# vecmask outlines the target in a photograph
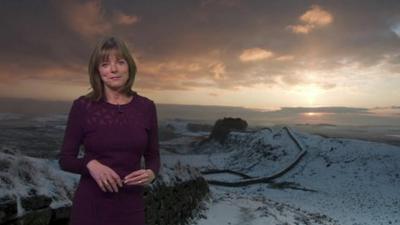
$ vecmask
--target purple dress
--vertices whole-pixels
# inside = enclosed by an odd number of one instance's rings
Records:
[[[106,102],[104,98],[98,102],[92,101],[82,96],[74,100],[70,110],[59,160],[60,169],[81,175],[78,186],[73,198],[73,203],[70,216],[70,225],[144,225],[145,223],[143,191],[145,187],[138,185],[125,185],[119,188],[119,192],[103,192],[92,177],[86,165],[90,160],[95,159],[113,169],[122,179],[132,171],[140,169],[141,156],[144,156],[146,169],[151,169],[157,176],[160,166],[157,115],[155,104],[152,100],[135,93],[132,100],[128,103],[119,106]],[[84,158],[78,158],[79,147],[83,143],[85,151]]]

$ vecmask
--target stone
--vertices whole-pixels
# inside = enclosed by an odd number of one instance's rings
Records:
[[[217,120],[209,137],[210,140],[214,140],[219,142],[219,143],[223,144],[226,138],[231,131],[245,131],[248,125],[246,121],[241,119],[242,118],[237,118],[225,117],[225,118]]]

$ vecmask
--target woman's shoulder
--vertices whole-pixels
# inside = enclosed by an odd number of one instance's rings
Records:
[[[72,105],[77,107],[81,109],[86,109],[90,107],[90,105],[95,103],[94,101],[87,96],[85,95],[81,95],[77,97],[73,100]]]
[[[138,103],[148,106],[151,106],[155,104],[153,100],[148,97],[141,95],[137,93],[136,93],[134,97]],[[132,100],[135,101],[135,99]]]
[[[134,103],[138,104],[145,108],[150,108],[155,107],[155,102],[150,98],[146,96],[139,94],[136,92],[135,91],[133,102]],[[86,95],[82,95],[77,97],[73,100],[73,105],[78,105],[76,106],[85,108],[85,106],[88,107],[93,104],[99,104],[99,102],[96,102]]]
[[[148,97],[143,96],[136,93],[135,96],[137,98],[136,100],[140,108],[144,111],[146,115],[152,115],[156,114],[157,111],[156,106],[154,101]]]
[[[77,97],[73,100],[73,104],[77,104],[82,105],[87,103],[92,100],[89,99],[89,98],[84,95],[82,95]]]

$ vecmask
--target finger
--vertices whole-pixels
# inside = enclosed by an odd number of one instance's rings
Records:
[[[107,174],[106,173],[102,173],[99,177],[100,180],[103,184],[106,179],[107,181]]]
[[[111,174],[108,174],[108,176],[106,180],[107,184],[106,182],[108,188],[113,192],[118,192],[118,188],[115,181],[114,180],[114,179]]]
[[[108,184],[105,178],[101,180],[101,183],[104,188],[105,189],[107,190],[105,191],[109,191],[108,186]]]
[[[147,180],[141,180],[140,184],[139,182],[140,185],[145,186],[149,184],[150,184],[151,180],[149,179],[145,179]]]
[[[118,174],[117,174],[113,171],[112,170],[111,176],[115,183],[119,185],[121,188],[123,185],[122,181],[121,179]]]
[[[135,177],[144,173],[145,172],[142,168],[141,170],[137,170],[132,172],[126,176],[125,175],[124,179],[128,179],[134,177]]]
[[[111,186],[114,191],[114,192],[118,192],[118,188],[117,183],[113,180],[112,180],[108,183],[111,183]]]
[[[139,184],[144,182],[148,180],[148,175],[146,174],[145,174],[132,178],[124,180],[124,183],[126,183]]]
[[[103,183],[100,182],[99,187],[100,185],[100,187],[103,192],[107,192],[107,191]]]
[[[136,177],[137,176],[142,175],[138,173],[132,173],[124,177],[124,180]]]
[[[144,182],[140,180],[141,181],[135,181],[129,180],[124,184],[129,185],[140,185]]]
[[[128,178],[130,179],[125,179],[124,182],[125,184],[129,182],[132,183],[132,182],[135,183],[144,179],[144,177],[142,176],[136,176],[138,177]]]
[[[111,177],[113,181],[113,183],[117,186],[115,186],[117,189],[117,193],[118,191],[118,187],[122,187],[123,185],[122,186],[122,181],[120,177],[116,172],[112,170],[111,173]]]
[[[117,186],[118,188],[118,186],[121,187],[123,186],[122,180],[118,177],[119,178],[113,177],[112,176],[113,181]]]
[[[104,186],[109,192],[113,192],[112,186],[111,186],[109,181],[106,179],[104,180],[103,181]]]
[[[97,179],[96,182],[100,188],[103,192],[106,192],[106,190],[101,180],[99,179]]]
[[[146,172],[142,174],[135,177],[133,178],[135,179],[142,180],[147,178],[148,176],[148,175]]]
[[[146,172],[146,173],[148,176],[149,177],[155,177],[154,173],[151,169],[147,169]]]
[[[138,177],[131,178],[124,181],[124,183],[134,184],[138,184],[142,183],[145,178],[141,177],[138,176]]]

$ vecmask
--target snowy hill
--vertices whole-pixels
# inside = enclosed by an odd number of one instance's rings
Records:
[[[390,145],[378,143],[348,139],[328,138],[275,127],[274,129],[263,129],[256,132],[231,132],[225,144],[208,143],[195,150],[197,154],[169,155],[164,156],[165,161],[172,162],[176,160],[199,167],[203,171],[213,169],[230,170],[242,173],[253,178],[269,176],[281,170],[294,160],[302,148],[307,152],[304,156],[289,172],[274,180],[274,183],[262,183],[239,187],[228,187],[212,185],[212,190],[216,198],[222,198],[225,203],[216,203],[210,205],[209,219],[200,219],[200,224],[225,224],[217,222],[214,209],[220,208],[224,205],[241,204],[242,198],[253,199],[260,196],[280,204],[286,204],[294,208],[300,208],[310,213],[316,213],[330,217],[339,224],[351,225],[356,224],[400,224],[400,169],[400,148]],[[216,180],[234,182],[247,179],[230,173],[204,175],[210,180]],[[266,224],[267,220],[253,220],[247,224]],[[220,211],[222,221],[224,213],[231,214],[232,210],[228,209]],[[295,220],[291,220],[289,215],[287,224],[295,224]],[[246,210],[251,210],[255,216],[254,207],[250,205]],[[270,224],[284,224],[281,219]],[[230,221],[231,225],[240,221]],[[304,222],[296,222],[300,224],[309,224]],[[261,204],[258,200],[253,204]],[[232,201],[236,203],[227,204]]]
[[[71,201],[79,181],[80,175],[66,172],[61,170],[56,159],[43,159],[26,156],[16,149],[9,148],[4,146],[0,148],[0,224],[8,224],[12,221],[18,220],[20,224],[31,224],[35,220],[41,221],[41,224],[48,224],[51,218],[55,220],[68,218]],[[161,191],[167,192],[168,188],[172,189],[180,185],[186,188],[179,187],[191,193],[186,195],[191,197],[185,201],[174,196],[164,196],[160,201],[166,199],[170,202],[180,199],[180,205],[191,204],[185,210],[195,206],[192,201],[200,201],[209,189],[198,191],[199,187],[207,187],[207,184],[202,177],[198,169],[177,163],[170,166],[163,165],[155,182],[147,186],[148,190],[155,190],[155,196],[162,196],[156,191]],[[151,203],[153,208],[156,207],[157,203]],[[186,216],[190,215],[190,211],[185,211]],[[181,185],[186,182],[194,184],[189,184]],[[153,195],[150,199],[157,199]],[[178,218],[184,219],[185,215]]]
[[[18,215],[23,215],[25,211],[21,204],[21,198],[36,195],[46,196],[52,199],[50,207],[55,208],[71,203],[70,198],[72,195],[78,181],[79,177],[73,174],[64,172],[59,169],[56,161],[36,158],[21,155],[20,152],[13,149],[8,149],[3,147],[0,152],[0,160],[1,164],[0,173],[0,199],[16,199],[18,206]]]

